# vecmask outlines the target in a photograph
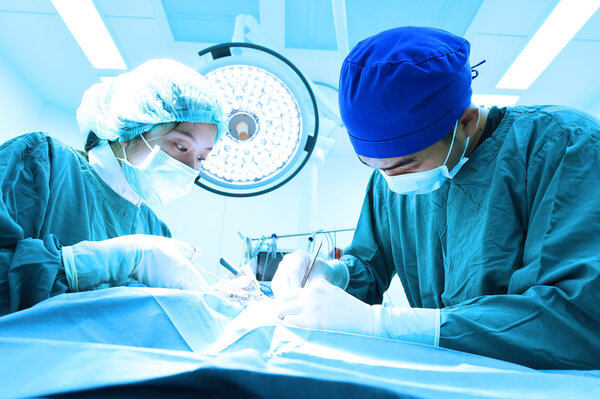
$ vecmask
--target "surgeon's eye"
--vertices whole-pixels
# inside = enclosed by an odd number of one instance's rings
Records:
[[[207,159],[201,156],[198,156],[198,161],[201,162],[206,160]]]
[[[186,152],[188,149],[185,147],[181,145],[178,145],[176,146],[178,150],[182,152]]]
[[[384,172],[391,176],[401,175],[413,173],[414,171],[414,167],[410,166],[412,167],[400,166],[402,167],[398,167],[390,169],[384,169]]]

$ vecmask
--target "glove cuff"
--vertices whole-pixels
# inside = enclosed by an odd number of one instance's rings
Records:
[[[62,246],[62,259],[66,278],[71,292],[79,292],[78,281],[77,270],[75,266],[75,262],[73,252],[73,248],[70,246]]]
[[[63,247],[63,260],[68,283],[73,291],[86,291],[95,289],[100,287],[115,286],[128,282],[132,267],[134,254],[127,249],[123,250],[119,246],[115,245],[115,238],[102,241],[84,241],[77,243],[70,247]]]
[[[439,346],[440,326],[440,309],[412,308],[402,308],[384,307],[380,305],[372,305],[372,325],[373,335],[385,338],[396,339],[430,345]]]
[[[347,265],[343,262],[338,260],[331,260],[326,262],[329,275],[331,279],[331,283],[344,290],[346,289],[349,283],[350,277]]]

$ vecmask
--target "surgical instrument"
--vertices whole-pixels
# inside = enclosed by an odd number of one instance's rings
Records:
[[[317,249],[313,254],[309,267],[301,282],[301,288],[305,288],[304,287],[314,267],[316,260],[317,257],[319,253],[323,242],[321,240]]]

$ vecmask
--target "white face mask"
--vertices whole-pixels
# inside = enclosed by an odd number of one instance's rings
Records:
[[[129,183],[136,192],[150,205],[163,205],[186,194],[192,189],[199,172],[178,161],[167,154],[157,145],[152,148],[142,135],[141,138],[151,150],[151,151],[139,165],[134,165],[128,162],[124,146],[123,149],[124,158],[118,158],[122,163],[122,169]]]
[[[465,148],[458,163],[454,167],[451,171],[448,171],[446,164],[450,155],[455,137],[458,124],[458,120],[454,127],[453,138],[447,156],[442,166],[422,172],[411,173],[393,176],[389,176],[382,170],[380,170],[388,185],[391,191],[401,194],[419,194],[428,193],[437,190],[445,183],[446,179],[451,179],[457,174],[460,169],[469,159],[464,156],[468,147],[469,137],[466,140]],[[479,114],[478,116],[477,126],[479,122]]]

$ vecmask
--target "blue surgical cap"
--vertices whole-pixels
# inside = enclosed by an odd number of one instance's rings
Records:
[[[110,140],[128,141],[149,131],[156,125],[171,122],[209,123],[217,125],[217,138],[226,130],[222,110],[207,80],[195,70],[176,61],[168,59],[158,59],[146,62],[135,69],[94,85],[85,92],[80,106],[77,111],[77,119],[81,133],[88,134],[91,130],[100,138]]]
[[[401,27],[382,32],[358,43],[346,58],[341,69],[339,88],[339,102],[341,114],[356,154],[372,158],[388,158],[409,155],[427,148],[448,134],[463,112],[470,105],[472,92],[471,85],[472,76],[469,61],[470,45],[468,41],[443,30],[423,27]]]

